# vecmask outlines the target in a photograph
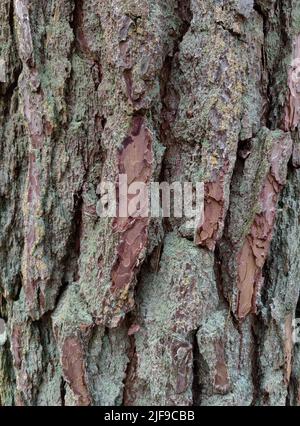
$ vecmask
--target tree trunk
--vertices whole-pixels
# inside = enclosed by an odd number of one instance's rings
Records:
[[[294,319],[299,316],[300,240],[300,150],[298,128],[300,117],[300,2],[296,0],[0,0],[0,335],[0,405],[300,405],[300,351],[293,339]],[[128,221],[98,216],[99,182],[116,182],[119,174],[126,174],[135,182],[205,182],[204,222],[193,235],[185,218],[138,218]]]

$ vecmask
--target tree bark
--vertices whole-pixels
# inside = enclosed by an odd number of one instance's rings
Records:
[[[300,151],[298,127],[300,112],[298,73],[300,68],[300,2],[296,0],[0,0],[0,392],[0,405],[300,405],[300,350],[293,340],[293,322],[299,316],[300,238]],[[121,172],[144,182],[205,182],[205,220],[194,236],[189,230],[186,218],[118,220],[97,216],[98,186],[101,181],[115,181]]]

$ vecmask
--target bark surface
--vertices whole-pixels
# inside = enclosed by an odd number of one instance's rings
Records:
[[[300,315],[300,213],[300,140],[298,129],[300,118],[300,1],[290,0],[0,0],[0,405],[300,405],[300,349],[293,341],[293,320]],[[205,221],[193,235],[185,219],[136,219],[128,221],[98,217],[99,182],[116,180],[120,173],[126,173],[131,182],[205,182]]]

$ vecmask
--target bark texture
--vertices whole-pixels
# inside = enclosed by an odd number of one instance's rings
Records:
[[[300,51],[300,1],[290,0],[0,0],[0,405],[300,405],[300,349],[292,341],[293,319],[299,315],[300,272],[300,137],[297,129],[300,118],[300,90],[295,77]],[[193,236],[185,219],[104,219],[97,216],[98,184],[102,181],[115,181],[120,172],[128,174],[130,182],[173,181],[205,182],[205,221]]]

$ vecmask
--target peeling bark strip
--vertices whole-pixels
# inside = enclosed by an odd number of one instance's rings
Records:
[[[43,123],[42,119],[43,109],[43,97],[40,90],[39,76],[35,64],[28,6],[28,1],[24,0],[15,0],[15,8],[20,35],[19,40],[19,49],[20,55],[24,68],[21,82],[24,96],[24,115],[27,121],[30,138],[30,147],[29,162],[27,182],[27,189],[24,201],[24,208],[26,228],[25,234],[25,244],[23,264],[24,287],[28,305],[34,318],[37,305],[41,302],[37,300],[38,294],[39,282],[42,277],[35,279],[33,271],[35,267],[34,260],[34,250],[38,243],[38,226],[37,221],[41,214],[41,206],[40,204],[41,198],[40,175],[41,171],[38,160],[43,143]],[[35,93],[32,92],[31,87],[35,89]]]
[[[238,287],[240,292],[239,297],[238,312],[239,318],[244,318],[250,311],[256,312],[256,295],[262,284],[262,269],[266,260],[272,236],[275,219],[276,209],[279,193],[282,188],[270,174],[264,185],[259,201],[262,207],[262,213],[257,215],[251,228],[250,234],[246,238],[244,245],[240,253],[238,262],[239,266],[239,278]]]
[[[225,359],[225,352],[224,345],[222,341],[216,341],[215,344],[216,357],[217,361],[215,369],[215,373],[214,386],[217,392],[220,392],[221,394],[225,394],[229,391],[230,387],[230,385],[228,375],[228,370],[227,365]]]
[[[263,283],[262,270],[266,260],[272,238],[278,200],[279,195],[286,181],[286,172],[287,162],[292,153],[292,144],[289,136],[283,135],[275,139],[270,156],[270,170],[264,181],[262,189],[258,199],[258,213],[257,211],[249,233],[246,238],[243,246],[238,255],[238,286],[239,292],[237,313],[239,318],[241,319],[251,312],[256,312],[257,295]]]
[[[52,315],[51,320],[55,341],[59,351],[59,355],[62,368],[62,374],[65,381],[68,385],[69,399],[74,399],[76,405],[85,406],[92,404],[92,398],[89,385],[88,364],[88,345],[92,335],[93,324],[93,320],[87,311],[86,306],[79,293],[78,284],[74,283],[64,293],[57,306],[55,311]]]
[[[231,204],[228,216],[227,224],[220,248],[224,261],[222,266],[224,285],[224,289],[233,302],[233,310],[236,314],[238,319],[243,319],[250,313],[256,313],[256,307],[260,297],[263,280],[262,271],[266,261],[273,233],[279,196],[282,189],[286,182],[287,166],[292,153],[292,144],[291,135],[279,130],[271,131],[265,128],[259,132],[256,138],[252,140],[248,158],[239,160],[233,178],[231,192]]]
[[[224,213],[224,191],[223,182],[221,182],[222,178],[215,182],[210,182],[205,184],[205,195],[204,218],[204,223],[198,231],[197,230],[195,241],[196,245],[205,246],[210,250],[214,250],[219,233],[220,223],[222,222]]]
[[[187,342],[180,342],[174,341],[171,347],[171,351],[173,362],[175,372],[176,370],[177,380],[176,387],[175,389],[177,394],[182,394],[186,392],[190,387],[192,382],[193,360],[193,345]]]
[[[148,238],[149,217],[129,217],[126,218],[118,217],[113,221],[113,231],[120,234],[120,241],[118,247],[118,258],[112,270],[112,290],[118,291],[127,288],[131,285],[138,267],[143,258]],[[152,137],[145,125],[144,119],[141,115],[133,118],[132,129],[129,136],[124,140],[119,156],[119,173],[127,176],[127,182],[129,186],[135,183],[142,183],[149,184],[151,179],[153,158],[152,145]],[[142,193],[141,200],[140,211],[146,207],[142,204],[148,201],[148,196]],[[127,212],[131,201],[136,195],[129,194],[125,202]],[[120,196],[120,187],[118,196]],[[122,203],[124,207],[124,199]]]
[[[86,406],[91,404],[91,401],[89,393],[86,382],[86,378],[85,355],[79,338],[72,336],[67,337],[63,344],[62,349],[62,363],[64,375],[67,382],[70,386],[78,400],[78,406]]]
[[[285,110],[285,116],[284,125],[285,131],[293,131],[298,126],[300,119],[300,35],[299,35],[293,39],[293,47],[292,62],[289,68],[288,75],[288,85],[289,91],[287,103]]]
[[[30,144],[28,148],[29,158],[27,181],[23,205],[25,221],[25,243],[22,268],[24,280],[24,289],[29,310],[33,318],[37,318],[47,311],[45,289],[50,274],[43,251],[40,247],[44,237],[44,226],[42,200],[42,195],[45,191],[42,175],[46,172],[43,167],[43,156],[42,152],[46,143],[46,138],[50,136],[52,131],[52,126],[47,120],[44,111],[44,97],[41,85],[39,72],[37,68],[34,53],[29,11],[29,4],[27,0],[15,0],[15,8],[19,33],[19,52],[23,65],[23,71],[20,78],[20,87],[23,99],[24,116],[27,122]]]

